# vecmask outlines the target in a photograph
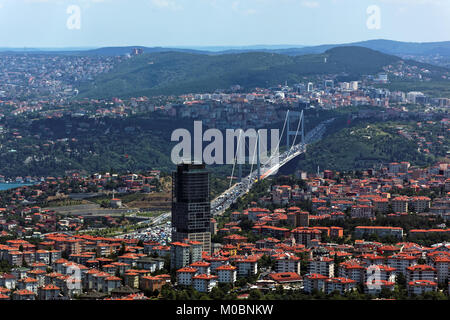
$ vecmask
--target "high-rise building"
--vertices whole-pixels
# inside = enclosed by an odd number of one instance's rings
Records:
[[[172,241],[177,242],[183,242],[184,240],[197,241],[202,243],[203,251],[211,253],[211,239],[210,224],[211,218],[209,192],[210,194],[209,181],[209,173],[205,168],[205,164],[180,164],[172,175]]]
[[[296,218],[296,227],[309,227],[309,212],[301,211],[297,213]]]

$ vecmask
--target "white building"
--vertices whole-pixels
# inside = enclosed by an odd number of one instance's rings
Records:
[[[314,274],[309,274],[304,277],[304,291],[307,293],[311,293],[315,290],[320,291],[325,291],[326,281],[329,277],[320,274],[312,273]]]
[[[209,275],[210,273],[210,267],[211,263],[202,261],[198,261],[191,264],[190,267],[197,269],[197,273],[200,274],[205,274]]]
[[[366,272],[365,268],[361,265],[357,263],[353,262],[344,262],[339,265],[339,277],[351,279],[355,281],[357,282],[355,283],[363,283],[363,282],[365,278],[365,272]]]
[[[395,273],[398,274],[400,273],[406,276],[406,268],[417,264],[418,259],[415,256],[403,254],[397,254],[391,256],[387,258],[387,265],[396,269]]]
[[[235,266],[229,265],[225,265],[218,267],[216,270],[218,277],[218,282],[221,283],[229,283],[233,284],[236,282],[237,274],[237,269]]]
[[[193,282],[193,278],[197,271],[197,269],[189,267],[185,267],[178,270],[177,271],[177,281],[178,285],[189,286],[191,286]]]
[[[410,104],[411,103],[415,104],[416,102],[417,97],[422,97],[426,96],[423,94],[425,93],[413,91],[407,93],[407,100]]]
[[[236,263],[239,277],[247,277],[258,274],[257,273],[257,258],[253,257],[246,257],[248,258],[237,260],[236,259]]]
[[[437,275],[438,283],[444,283],[450,279],[450,257],[448,256],[438,256],[433,259],[433,265],[437,271]]]
[[[412,282],[418,280],[425,280],[429,281],[434,282],[437,280],[437,273],[435,268],[429,265],[413,265],[415,266],[407,267],[406,270],[406,276],[407,282]]]
[[[320,274],[330,278],[335,276],[334,275],[334,261],[332,258],[326,257],[319,257],[321,258],[314,259],[310,259],[308,263],[308,273],[311,274]]]
[[[293,272],[299,274],[300,274],[300,264],[301,266],[300,258],[292,254],[290,255],[283,255],[279,257],[276,258],[275,272],[278,273]]]
[[[209,292],[211,291],[213,287],[217,286],[217,276],[204,274],[200,274],[193,277],[193,285],[194,289],[200,292]]]
[[[395,287],[395,282],[393,282],[382,280],[375,280],[367,282],[366,282],[364,287],[364,291],[366,294],[375,295],[375,296],[380,294],[383,289],[387,289],[391,291],[393,291]]]
[[[344,278],[330,278],[325,281],[325,283],[326,293],[329,294],[335,291],[337,291],[341,294],[354,290],[356,287],[356,281],[350,279]]]

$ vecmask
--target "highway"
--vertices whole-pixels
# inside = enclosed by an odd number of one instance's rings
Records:
[[[322,122],[312,130],[307,133],[305,137],[305,143],[301,143],[291,147],[290,149],[279,156],[279,161],[276,163],[261,164],[261,177],[259,177],[262,180],[274,174],[283,166],[294,158],[301,154],[306,152],[307,145],[320,140],[325,132],[328,125],[336,119],[334,118]],[[242,179],[242,181],[235,184],[211,202],[211,215],[221,215],[234,203],[241,197],[248,193],[251,188],[258,181],[258,173],[256,169],[246,177]]]
[[[156,241],[162,244],[166,244],[170,242],[171,230],[171,224],[169,220],[171,216],[171,212],[167,212],[155,217],[150,219],[146,222],[140,222],[136,225],[143,225],[143,227],[133,231],[115,236],[115,238],[128,239],[136,239],[144,241]]]

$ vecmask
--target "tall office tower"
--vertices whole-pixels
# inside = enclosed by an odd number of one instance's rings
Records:
[[[210,227],[211,215],[210,211],[209,184],[209,173],[205,168],[205,164],[180,164],[172,175],[172,242],[182,242],[186,239],[201,242],[203,247],[203,251],[211,253],[211,236]]]

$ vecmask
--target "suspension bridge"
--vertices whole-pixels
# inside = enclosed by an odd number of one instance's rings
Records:
[[[280,144],[286,127],[286,144],[287,150],[280,154],[278,158],[274,161],[274,154],[266,161],[263,164],[260,160],[259,141],[259,136],[257,135],[256,151],[257,163],[257,169],[253,171],[253,162],[250,170],[250,174],[242,179],[242,165],[239,165],[239,171],[238,182],[232,185],[232,181],[236,163],[234,163],[230,180],[230,187],[211,202],[211,215],[221,215],[234,203],[240,198],[249,192],[249,191],[256,182],[264,179],[276,173],[282,167],[290,161],[306,151],[307,145],[312,143],[321,139],[328,125],[336,119],[334,118],[322,122],[305,135],[304,130],[304,112],[290,111],[288,109],[285,119],[281,135],[276,148],[276,153],[278,153]],[[298,119],[297,128],[291,131],[290,126],[293,118]],[[295,144],[299,134],[301,139],[300,143]],[[292,135],[294,137],[292,144],[290,143]]]

